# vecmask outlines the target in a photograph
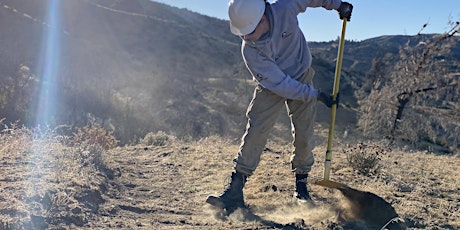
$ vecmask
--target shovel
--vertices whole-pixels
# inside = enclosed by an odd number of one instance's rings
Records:
[[[325,162],[324,176],[323,180],[318,181],[313,183],[318,185],[330,188],[336,188],[347,187],[345,184],[337,182],[332,181],[329,179],[330,175],[331,168],[332,152],[332,142],[334,131],[335,119],[337,107],[337,103],[334,103],[331,108],[330,126],[329,129],[328,141]],[[343,20],[340,41],[338,49],[338,55],[336,64],[335,75],[333,90],[333,96],[332,94],[333,101],[336,101],[339,89],[340,77],[342,62],[344,42],[345,33],[347,20],[345,17]]]
[[[314,184],[329,188],[338,189],[349,202],[352,207],[349,212],[353,218],[361,220],[375,228],[375,226],[383,226],[376,229],[383,229],[387,227],[391,229],[407,229],[404,220],[400,219],[394,208],[382,198],[370,192],[365,192],[350,188],[350,187],[345,184],[329,180],[331,170],[332,150],[332,142],[334,130],[336,110],[337,110],[337,103],[334,103],[331,108],[331,114],[327,149],[326,154],[324,174],[324,178],[314,183]],[[340,76],[343,53],[344,41],[347,19],[343,18],[342,29],[338,51],[338,56],[336,66],[333,93],[333,101],[336,101],[339,89]]]

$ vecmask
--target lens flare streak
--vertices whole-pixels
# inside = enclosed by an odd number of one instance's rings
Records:
[[[56,108],[59,96],[58,93],[58,71],[60,63],[60,41],[61,30],[59,5],[61,1],[57,0],[49,0],[48,4],[47,21],[49,26],[44,31],[39,64],[40,67],[41,81],[38,98],[38,105],[35,120],[36,125],[47,124],[52,123],[56,117]]]

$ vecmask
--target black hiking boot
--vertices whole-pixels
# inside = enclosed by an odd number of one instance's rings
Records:
[[[215,196],[208,196],[206,202],[214,206],[222,209],[226,209],[229,214],[236,210],[237,208],[246,206],[244,203],[243,188],[248,177],[238,172],[232,172],[231,179],[230,183],[222,194],[217,197]]]
[[[296,180],[295,184],[296,188],[294,195],[294,197],[300,200],[305,201],[312,203],[312,200],[309,194],[307,187],[307,180],[308,174],[295,174]]]

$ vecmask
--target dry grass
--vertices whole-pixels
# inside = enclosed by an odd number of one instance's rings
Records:
[[[363,221],[346,215],[351,209],[341,192],[313,185],[309,186],[316,205],[300,204],[292,199],[294,184],[289,162],[291,146],[269,142],[256,172],[250,177],[244,190],[248,209],[238,210],[227,218],[204,203],[208,195],[221,193],[232,170],[232,160],[238,150],[238,145],[218,137],[210,137],[194,142],[184,142],[168,136],[161,144],[141,145],[122,147],[105,150],[97,145],[81,146],[67,146],[58,141],[55,134],[48,132],[40,136],[30,130],[14,127],[3,130],[0,134],[1,165],[0,194],[0,229],[42,229],[46,228],[73,229],[278,229],[366,229],[370,226]],[[458,175],[460,160],[457,156],[441,156],[420,152],[407,152],[393,149],[380,156],[380,169],[377,173],[364,175],[355,170],[348,164],[346,154],[339,150],[346,148],[343,140],[334,143],[332,180],[344,183],[357,190],[371,192],[389,203],[411,229],[460,229],[460,179]],[[310,181],[322,177],[325,148],[323,144],[325,139],[323,130],[318,130],[318,146],[315,150],[316,163],[312,171]]]
[[[0,197],[0,206],[2,210],[0,218],[0,226],[4,229],[43,229],[49,226],[67,226],[70,222],[75,226],[82,226],[92,217],[87,213],[96,212],[99,204],[103,202],[101,194],[105,192],[103,188],[107,182],[108,172],[103,159],[103,148],[96,145],[82,145],[70,147],[60,143],[61,138],[50,130],[38,130],[33,131],[14,125],[6,126],[0,133],[1,164]]]

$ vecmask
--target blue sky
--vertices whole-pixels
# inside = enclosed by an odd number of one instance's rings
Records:
[[[347,25],[346,39],[361,41],[362,40],[383,35],[413,35],[417,34],[424,24],[428,23],[427,28],[422,33],[443,33],[449,28],[448,24],[449,20],[460,21],[460,0],[384,0],[380,1],[366,0],[349,0],[355,6],[351,20]],[[328,41],[336,39],[340,35],[341,23],[337,15],[336,11],[328,11],[322,8],[310,8],[304,13],[299,15],[299,24],[303,31],[309,41]],[[185,8],[198,13],[226,20],[228,20],[227,9],[228,0],[153,0],[181,8]]]

